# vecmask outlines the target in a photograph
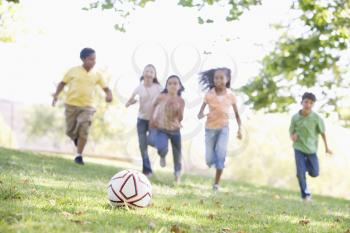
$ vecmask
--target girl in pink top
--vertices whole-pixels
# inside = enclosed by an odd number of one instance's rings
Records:
[[[231,70],[227,68],[216,68],[218,69],[213,69],[200,73],[200,83],[204,90],[209,90],[205,96],[204,101],[199,111],[198,118],[201,119],[207,115],[205,134],[206,153],[205,151],[206,158],[206,162],[209,167],[215,164],[216,174],[213,189],[214,191],[218,191],[220,179],[224,168],[225,159],[227,154],[227,147],[229,135],[229,116],[230,108],[232,108],[235,114],[238,126],[237,138],[240,139],[242,138],[240,117],[237,109],[235,97],[230,89],[231,79]],[[204,116],[204,111],[207,104],[209,108],[209,113]]]
[[[159,95],[162,90],[162,88],[157,79],[156,71],[155,67],[151,64],[145,66],[143,73],[140,79],[140,84],[134,91],[127,103],[126,102],[126,107],[137,103],[136,96],[140,97],[139,98],[139,111],[137,121],[137,130],[139,143],[139,147],[143,163],[143,172],[146,176],[151,177],[152,175],[152,170],[147,147],[151,144],[149,139],[151,139],[153,134],[152,130],[149,126],[149,121],[151,117],[151,111],[153,103]]]

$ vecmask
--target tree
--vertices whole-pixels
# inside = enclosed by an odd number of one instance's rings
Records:
[[[18,1],[14,0],[10,1],[6,1],[0,0],[0,41],[5,42],[13,42],[15,38],[16,30],[15,32],[16,28],[14,26],[15,22],[17,21],[16,16],[18,5],[17,6]]]
[[[227,8],[228,10],[225,20],[229,21],[233,21],[238,19],[242,15],[244,11],[248,10],[252,6],[261,4],[261,0],[196,0],[177,0],[178,5],[185,7],[195,8],[199,11],[207,7],[211,7],[215,5],[220,7]],[[92,3],[88,6],[83,8],[85,10],[99,9],[104,10],[114,10],[121,18],[121,22],[115,25],[115,29],[125,33],[126,29],[126,20],[130,13],[138,8],[143,8],[149,3],[157,0],[98,0]],[[197,19],[199,24],[209,23],[213,23],[215,21],[209,18],[205,19],[201,16],[198,16]]]
[[[293,2],[292,9],[296,10],[300,12],[300,16],[287,27],[284,27],[284,32],[275,46],[274,50],[265,56],[261,63],[262,67],[259,74],[241,89],[250,98],[247,102],[256,110],[263,110],[269,112],[283,112],[287,111],[290,104],[296,102],[296,95],[291,90],[296,87],[299,89],[306,89],[316,86],[322,88],[323,100],[323,106],[327,110],[326,114],[333,110],[339,114],[340,119],[349,120],[349,116],[343,114],[350,106],[340,105],[341,101],[344,103],[349,94],[346,90],[350,87],[349,79],[345,77],[348,71],[347,67],[350,63],[345,58],[345,53],[348,52],[350,33],[350,0],[299,0]],[[304,29],[300,34],[296,35],[288,33],[288,29],[299,26],[300,24]]]

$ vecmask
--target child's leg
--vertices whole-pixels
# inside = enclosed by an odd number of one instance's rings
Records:
[[[307,156],[306,165],[307,170],[310,176],[313,177],[317,177],[319,174],[319,164],[318,159],[316,154],[312,154]]]
[[[215,162],[215,156],[216,158],[215,151],[215,147],[217,140],[217,138],[218,134],[216,129],[205,129],[205,153],[206,163],[210,168]]]
[[[81,156],[84,150],[88,138],[93,116],[96,110],[94,108],[88,107],[78,107],[79,114],[78,115],[76,119],[77,125],[76,124],[76,129],[78,133],[77,149],[78,157]]]
[[[147,136],[148,126],[148,122],[147,120],[139,119],[138,117],[137,122],[137,129],[139,144],[139,149],[142,157],[143,165],[143,173],[146,174],[152,173],[151,165],[150,162],[147,149]]]
[[[297,173],[297,176],[300,188],[301,193],[301,197],[304,198],[311,195],[309,191],[308,190],[306,180],[306,176],[305,174],[307,169],[306,166],[306,157],[307,155],[302,152],[298,150],[295,150],[295,157]]]
[[[67,134],[77,147],[78,143],[78,139],[77,122],[77,117],[79,113],[79,112],[76,107],[68,105],[65,105],[65,112],[66,130],[66,136]]]
[[[225,161],[227,153],[228,140],[229,136],[229,128],[227,127],[223,127],[225,128],[220,129],[215,147],[215,156],[216,154],[215,160],[216,172],[215,183],[216,185],[219,184],[222,173],[225,166]]]
[[[82,155],[87,142],[87,139],[84,137],[79,137],[77,141],[77,151],[78,155]]]
[[[216,169],[216,172],[214,184],[217,185],[219,184],[221,178],[222,172],[223,174],[223,169]]]
[[[157,129],[155,128],[149,128],[148,131],[147,140],[147,144],[150,146],[155,147],[156,136],[157,134]]]
[[[181,159],[182,161],[181,143],[181,136],[180,131],[170,135],[170,137],[172,148],[173,155],[174,167],[175,176],[180,176],[182,166]]]
[[[156,147],[159,155],[164,159],[168,152],[168,134],[161,130],[157,130],[156,143]]]

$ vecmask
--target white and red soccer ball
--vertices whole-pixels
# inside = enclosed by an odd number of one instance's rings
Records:
[[[112,206],[122,206],[127,205],[131,207],[137,207],[142,208],[146,207],[150,204],[152,196],[152,188],[151,184],[145,175],[137,171],[131,170],[124,170],[119,172],[112,177],[110,181],[107,189],[109,201]]]

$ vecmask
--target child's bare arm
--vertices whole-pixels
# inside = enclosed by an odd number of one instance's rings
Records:
[[[106,95],[106,102],[108,103],[112,102],[113,98],[113,96],[111,90],[107,87],[103,88],[103,89]]]
[[[180,123],[183,119],[184,113],[185,101],[182,99],[180,99],[180,106],[179,119]]]
[[[53,95],[52,107],[53,105],[54,107],[58,99],[59,94],[61,93],[64,88],[66,84],[64,82],[60,82],[57,87],[56,90],[56,91]]]
[[[157,98],[152,105],[151,111],[149,124],[150,128],[155,128],[157,127],[154,119],[154,112],[157,106],[161,100],[162,96],[162,95],[158,96]]]
[[[202,119],[205,115],[204,116],[204,112],[206,105],[206,103],[202,103],[200,110],[197,116],[199,118],[197,119]]]
[[[125,106],[128,107],[131,105],[135,104],[137,102],[136,98],[135,100],[136,95],[134,92],[127,102]]]
[[[329,149],[326,135],[325,133],[321,133],[322,138],[324,142],[325,148],[327,154],[333,154],[333,152]]]
[[[240,117],[236,103],[235,103],[231,106],[233,106],[233,108],[235,115],[236,120],[238,125],[238,129],[237,136],[239,139],[242,139],[241,126],[241,121]]]

